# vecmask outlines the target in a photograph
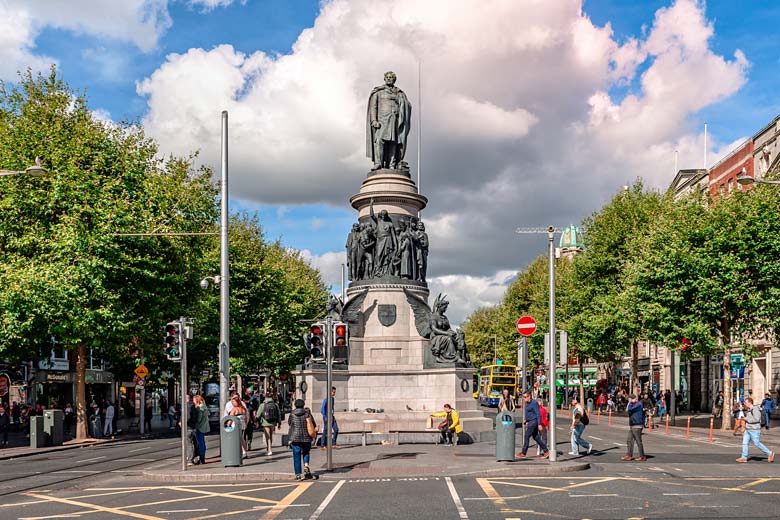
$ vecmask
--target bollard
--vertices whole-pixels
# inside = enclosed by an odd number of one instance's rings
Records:
[[[665,430],[665,434],[668,435],[669,431],[669,424],[670,416],[668,413],[666,416],[666,423]]]
[[[612,411],[611,409],[608,413],[608,425],[612,426]]]
[[[648,414],[648,426],[649,430],[648,433],[652,433],[653,429],[653,417],[651,413],[649,416]]]
[[[714,416],[711,416],[710,422],[709,437],[709,442],[712,443],[713,441],[714,418]]]
[[[600,424],[600,413],[601,415],[600,408],[597,412],[597,424]]]
[[[514,461],[515,457],[515,437],[516,433],[515,418],[514,413],[508,410],[503,410],[498,413],[495,420],[496,438],[496,461]]]
[[[690,432],[691,416],[689,416],[687,420],[686,437],[686,438],[690,438]]]

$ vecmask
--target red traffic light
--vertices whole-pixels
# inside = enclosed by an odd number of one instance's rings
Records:
[[[343,347],[347,346],[347,337],[348,331],[347,324],[343,323],[335,323],[333,326],[334,341],[334,345],[338,347]]]
[[[346,326],[342,324],[340,324],[335,327],[335,330],[336,336],[344,336],[346,333]]]
[[[178,334],[178,328],[176,325],[172,324],[168,324],[165,328],[165,333],[169,335],[174,335]]]
[[[310,333],[313,335],[320,335],[324,332],[322,328],[319,324],[315,324],[310,326]]]

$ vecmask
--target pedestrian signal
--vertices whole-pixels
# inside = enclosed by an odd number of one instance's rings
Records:
[[[339,347],[346,347],[348,344],[348,327],[346,323],[338,322],[333,324],[333,328],[334,346]]]
[[[165,335],[164,342],[165,354],[169,360],[177,361],[181,361],[181,326],[179,322],[170,322],[165,327]]]
[[[308,335],[307,348],[312,360],[317,361],[325,360],[325,352],[324,329],[323,325],[320,323],[315,323],[310,326]]]

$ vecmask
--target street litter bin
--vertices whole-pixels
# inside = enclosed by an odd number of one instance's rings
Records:
[[[221,457],[222,463],[224,467],[235,467],[243,465],[242,445],[241,444],[243,433],[241,426],[241,419],[237,416],[224,416],[220,423],[221,433],[220,437]]]
[[[46,441],[44,433],[44,416],[34,416],[29,418],[30,422],[30,448],[42,448],[46,446]]]
[[[588,398],[586,403],[587,413],[590,414],[594,411],[595,407],[594,406],[594,401],[592,398]]]
[[[44,433],[47,446],[61,446],[63,442],[64,424],[64,414],[62,410],[51,409],[44,411]]]
[[[100,415],[96,413],[92,416],[90,420],[89,425],[91,432],[92,438],[101,438],[103,435],[103,428],[102,421]]]
[[[513,412],[506,410],[499,412],[496,417],[495,427],[496,429],[496,461],[513,461],[515,457],[515,416]]]

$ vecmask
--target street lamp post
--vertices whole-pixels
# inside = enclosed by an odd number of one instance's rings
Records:
[[[743,167],[742,171],[736,180],[739,184],[745,186],[753,183],[764,184],[780,185],[780,180],[771,180],[760,178],[753,177],[748,175],[746,168]]]
[[[50,172],[42,166],[40,157],[36,157],[35,161],[35,165],[29,167],[24,170],[19,171],[15,170],[4,170],[0,169],[0,176],[27,175],[35,177],[40,177],[45,175]]]

